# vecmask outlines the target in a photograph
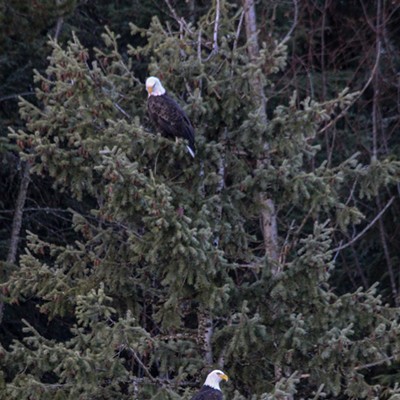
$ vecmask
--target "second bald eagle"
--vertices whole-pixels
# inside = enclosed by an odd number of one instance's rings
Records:
[[[219,370],[215,370],[209,373],[204,384],[200,390],[191,400],[223,400],[223,395],[219,385],[222,380],[228,381],[228,376],[223,372]]]
[[[186,139],[188,142],[187,148],[192,157],[195,157],[194,134],[194,129],[188,117],[184,111],[175,100],[170,97],[166,92],[159,79],[155,77],[149,77],[146,81],[146,88],[148,95],[147,107],[149,116],[152,121],[164,136],[171,137],[180,137]]]

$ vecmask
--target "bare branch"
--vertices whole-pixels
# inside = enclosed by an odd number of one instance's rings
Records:
[[[290,29],[287,33],[283,39],[279,44],[278,47],[283,45],[288,41],[289,41],[293,33],[293,32],[297,25],[298,21],[298,0],[293,0],[294,10],[294,16],[292,25]]]
[[[372,121],[372,153],[371,160],[377,160],[378,144],[377,145],[378,137],[378,106],[380,86],[379,77],[379,69],[378,66],[375,70],[373,77],[373,88]],[[381,45],[381,31],[380,27],[381,21],[381,1],[379,0],[377,1],[376,30],[375,28],[376,37],[375,42],[376,50],[376,59],[380,59]]]
[[[121,345],[119,349],[119,352],[126,351],[128,351],[133,357],[143,370],[145,374],[150,380],[151,382],[155,383],[157,382],[156,378],[153,377],[149,370],[139,357],[136,352],[133,348],[126,345]]]
[[[123,115],[129,119],[133,119],[132,118],[118,103],[114,102],[113,104],[115,108],[123,114]]]
[[[332,250],[334,251],[332,252],[337,252],[342,250],[350,246],[358,240],[376,223],[390,206],[393,202],[395,198],[394,195],[385,206],[365,228],[358,234],[354,237],[350,241],[343,245],[341,245]]]
[[[46,207],[29,207],[23,209],[23,212],[37,212],[56,213],[60,213],[64,212],[68,213],[72,213],[73,212],[67,209],[54,208]],[[15,212],[15,210],[13,209],[2,209],[4,210],[0,210],[0,214],[10,214]]]
[[[167,5],[173,17],[179,25],[180,27],[185,29],[187,32],[192,33],[192,32],[184,18],[178,16],[177,12],[176,11],[171,4],[169,0],[164,0],[164,1]]]
[[[363,88],[358,93],[350,104],[345,108],[342,111],[337,117],[332,120],[326,125],[318,132],[320,134],[324,132],[328,129],[333,125],[346,114],[350,107],[354,105],[356,101],[358,101],[373,80],[379,64],[380,56],[381,53],[380,48],[380,42],[378,45],[379,47],[377,51],[377,55],[374,66],[372,70],[369,78]]]
[[[235,51],[236,50],[238,41],[242,27],[245,14],[245,12],[243,9],[239,20],[238,26],[236,32],[235,39],[233,45],[233,51]]]
[[[27,92],[23,92],[18,94],[14,94],[0,97],[0,102],[1,102],[13,99],[17,99],[20,97],[31,96],[35,95],[35,93],[34,91],[31,91]]]

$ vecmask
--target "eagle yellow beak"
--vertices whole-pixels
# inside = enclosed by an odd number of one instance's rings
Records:
[[[219,377],[224,380],[227,381],[229,380],[228,376],[225,374],[219,374]]]
[[[147,91],[150,95],[152,93],[153,89],[153,87],[149,86],[147,87],[146,88]]]

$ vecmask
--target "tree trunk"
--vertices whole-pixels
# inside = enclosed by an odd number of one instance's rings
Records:
[[[13,264],[16,262],[16,258],[22,222],[23,211],[26,199],[29,184],[30,180],[30,169],[28,164],[24,162],[22,165],[20,186],[15,208],[14,216],[12,225],[12,229],[10,242],[10,246],[7,258],[7,263]]]
[[[265,253],[271,262],[273,275],[277,275],[280,271],[279,266],[279,253],[278,242],[277,219],[275,204],[273,200],[269,198],[267,193],[259,193],[259,199],[261,210],[261,223]],[[254,61],[259,57],[260,51],[258,42],[258,38],[254,0],[243,0],[246,34],[248,45],[249,60]],[[262,120],[266,126],[268,122],[266,111],[267,101],[259,75],[255,75],[251,82],[253,87],[256,101],[255,105],[259,108]],[[269,162],[268,151],[269,153],[269,147],[268,143],[262,143],[266,156],[263,160],[258,160],[257,167],[261,168]]]
[[[274,277],[280,273],[278,240],[277,221],[276,209],[274,201],[265,193],[261,192],[259,195],[259,200],[261,208],[261,216],[260,214],[262,232],[263,236],[265,253],[271,263],[272,273]],[[258,39],[255,7],[254,0],[243,0],[243,5],[245,16],[246,34],[248,46],[248,50],[250,61],[255,61],[260,54]],[[267,100],[264,91],[259,75],[255,75],[252,80],[252,86],[254,90],[256,105],[259,109],[263,122],[266,126],[268,122],[266,111]],[[262,168],[269,163],[269,143],[263,143],[263,148],[266,156],[257,161],[257,167]],[[278,382],[282,377],[282,369],[280,364],[274,366],[275,381]],[[294,396],[289,395],[282,397],[286,400],[292,400]]]
[[[16,202],[14,215],[13,219],[11,235],[10,242],[10,246],[7,257],[7,263],[11,264],[15,264],[16,260],[22,222],[23,211],[27,195],[30,179],[30,170],[29,165],[25,162],[23,162],[22,165],[20,186],[18,196]],[[3,318],[4,304],[1,300],[0,305],[0,325]]]

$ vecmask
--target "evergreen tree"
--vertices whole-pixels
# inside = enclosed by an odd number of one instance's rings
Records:
[[[11,133],[33,174],[51,178],[55,190],[73,198],[76,206],[69,210],[76,235],[68,242],[46,239],[32,231],[17,270],[2,287],[8,302],[33,302],[48,323],[58,327],[49,331],[26,321],[22,337],[2,346],[1,397],[9,399],[123,398],[154,399],[189,399],[194,385],[201,385],[206,370],[217,364],[233,379],[224,389],[233,399],[332,398],[396,398],[400,393],[396,385],[375,385],[370,367],[394,360],[399,352],[398,309],[386,306],[373,288],[340,294],[329,284],[337,253],[331,236],[364,219],[361,211],[347,202],[350,186],[353,196],[371,198],[382,188],[397,184],[400,163],[382,158],[365,165],[354,155],[329,165],[320,155],[319,135],[321,124],[351,105],[356,96],[345,90],[328,100],[301,99],[295,94],[274,108],[268,121],[255,97],[257,81],[264,93],[271,91],[274,77],[286,67],[287,51],[285,43],[265,43],[257,54],[251,52],[242,27],[244,11],[231,2],[218,1],[192,25],[181,19],[179,25],[167,27],[156,17],[146,31],[132,24],[132,34],[145,36],[146,44],[128,48],[129,58],[118,46],[118,37],[108,29],[103,35],[104,47],[87,49],[75,34],[66,47],[50,40],[52,51],[46,73],[35,72],[37,105],[21,98],[20,113],[27,125]],[[134,58],[148,58],[150,75],[160,76],[166,88],[185,106],[196,128],[196,158],[192,161],[182,141],[174,142],[153,133],[145,114],[145,86],[132,68]],[[276,259],[265,251],[264,233],[260,227],[261,193],[266,193],[278,209],[279,254]]]

